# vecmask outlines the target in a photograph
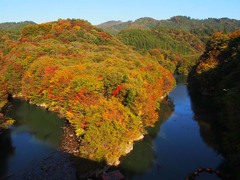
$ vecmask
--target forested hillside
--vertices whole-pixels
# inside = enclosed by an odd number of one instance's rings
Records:
[[[239,72],[240,74],[240,60],[239,62],[240,54],[240,32],[239,30],[229,34],[219,33],[215,33],[210,41],[207,43],[205,51],[196,67],[193,70],[191,77],[195,79],[194,84],[193,84],[201,93],[205,95],[216,96],[222,97],[221,101],[224,101],[224,105],[230,104],[235,104],[235,109],[240,106],[240,100],[237,95],[240,89]]]
[[[132,145],[132,141],[145,133],[145,127],[152,126],[157,121],[158,117],[159,101],[174,87],[175,83],[174,79],[171,73],[160,65],[155,59],[148,56],[143,56],[131,49],[109,34],[85,21],[81,20],[60,20],[59,21],[24,27],[22,31],[19,40],[9,34],[1,35],[0,67],[0,92],[1,108],[7,101],[8,96],[20,97],[32,103],[49,109],[49,110],[58,112],[61,116],[65,117],[75,129],[76,134],[81,142],[80,155],[89,159],[101,161],[106,161],[110,164],[117,163],[119,157],[125,153],[127,148]]]
[[[179,73],[187,74],[190,70],[193,65],[195,65],[196,61],[203,51],[204,49],[204,43],[200,41],[197,37],[190,33],[170,28],[154,28],[156,29],[148,30],[133,29],[125,30],[121,31],[117,36],[124,44],[132,46],[135,49],[143,53],[149,53],[153,57],[157,59],[159,63],[168,69],[172,72],[176,71]]]
[[[31,21],[23,21],[25,22],[21,22],[15,23],[17,22],[12,22],[0,23],[0,53],[1,53],[5,54],[9,52],[11,48],[17,44],[19,39],[21,36],[21,32],[23,28],[27,26],[35,25],[37,24]]]
[[[197,91],[204,95],[212,97],[213,101],[212,101],[219,110],[217,113],[219,117],[214,127],[218,130],[215,132],[222,132],[217,137],[221,143],[221,151],[227,158],[227,165],[228,173],[234,173],[234,179],[240,179],[239,167],[240,157],[239,158],[240,150],[240,95],[239,97],[240,91],[240,30],[239,30],[229,34],[219,33],[215,33],[211,39],[207,44],[205,52],[201,57],[200,61],[192,71],[189,77],[189,85],[192,91]]]
[[[177,73],[184,74],[188,74],[191,69],[196,63],[199,57],[203,52],[205,44],[214,32],[231,32],[239,28],[240,28],[240,21],[232,19],[224,18],[219,19],[211,18],[202,20],[192,19],[190,17],[182,16],[176,16],[166,20],[156,20],[152,18],[141,18],[134,21],[123,22],[117,21],[112,21],[101,24],[98,26],[115,35],[126,45],[130,45],[141,53],[148,53],[157,59],[159,63],[168,69],[172,72],[176,71]]]
[[[106,30],[111,33],[116,34],[125,29],[143,29],[148,30],[159,27],[167,27],[176,29],[192,33],[197,35],[201,38],[199,39],[205,40],[209,38],[214,32],[220,31],[231,32],[239,28],[240,28],[240,21],[238,20],[226,18],[211,18],[199,20],[200,19],[193,19],[189,17],[185,16],[175,16],[171,18],[166,20],[156,20],[152,18],[141,18],[134,21],[131,21],[114,24],[115,23],[111,23],[112,21],[104,23],[103,22],[104,26],[101,25],[103,24],[97,25],[100,27]]]

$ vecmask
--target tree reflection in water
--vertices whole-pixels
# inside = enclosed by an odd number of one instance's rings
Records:
[[[15,147],[13,147],[12,142],[10,130],[7,130],[3,132],[0,136],[0,160],[1,158],[0,165],[0,178],[5,175],[6,175],[8,165],[8,161],[9,157],[14,155],[15,149]]]
[[[219,169],[223,172],[224,176],[229,176],[234,179],[240,179],[240,145],[239,141],[240,137],[239,129],[239,123],[238,123],[240,118],[239,115],[236,116],[233,110],[221,107],[217,102],[216,98],[207,96],[201,96],[197,94],[191,93],[192,109],[195,115],[195,120],[197,121],[200,128],[200,133],[203,139],[208,146],[212,148],[220,154],[224,156],[225,160],[220,164]]]
[[[152,166],[156,159],[155,150],[154,152],[153,145],[153,140],[157,137],[159,130],[160,132],[160,127],[163,122],[165,122],[172,113],[174,108],[173,105],[172,101],[168,99],[164,99],[161,103],[160,107],[159,118],[154,127],[149,127],[146,129],[148,133],[145,135],[144,139],[139,141],[134,144],[134,148],[126,157],[122,157],[121,160],[120,168],[123,173],[131,179],[132,176],[140,175],[146,173]]]

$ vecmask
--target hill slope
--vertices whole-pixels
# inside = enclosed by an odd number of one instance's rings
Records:
[[[152,18],[141,18],[134,21],[111,23],[106,23],[98,26],[115,35],[126,45],[130,45],[141,53],[148,53],[159,61],[160,64],[167,68],[172,72],[177,72],[181,74],[188,74],[193,65],[195,65],[199,57],[203,52],[205,44],[213,33],[218,31],[231,32],[239,28],[240,28],[240,21],[232,19],[224,18],[218,19],[214,18],[210,18],[202,20],[194,19],[184,16],[176,16],[166,20],[156,20]]]
[[[206,38],[209,38],[214,32],[218,31],[222,31],[231,32],[239,28],[240,28],[240,21],[238,20],[226,18],[210,18],[201,20],[197,19],[191,19],[190,17],[182,16],[175,16],[171,18],[166,20],[156,20],[152,18],[142,18],[138,19],[133,22],[132,21],[124,22],[116,24],[107,24],[103,27],[102,28],[111,33],[116,34],[122,30],[127,29],[150,29],[158,27],[167,27],[185,31],[190,32],[199,36],[202,40],[206,40]],[[101,26],[101,23],[100,25],[97,26]]]
[[[103,23],[99,25],[98,26],[98,27],[103,29],[104,28],[105,28],[116,25],[124,23],[121,21],[109,21],[104,23]]]
[[[240,60],[239,62],[240,55],[239,46],[240,32],[239,30],[229,34],[219,33],[215,33],[210,41],[207,43],[205,52],[201,57],[199,62],[196,67],[192,72],[191,77],[195,78],[198,82],[194,84],[201,93],[207,95],[229,96],[229,94],[234,94],[233,91],[235,92],[240,86],[239,81],[239,66]],[[224,103],[227,104],[227,102]]]
[[[60,21],[31,26],[24,28],[20,40],[16,43],[11,44],[10,49],[1,51],[0,90],[1,105],[6,102],[6,98],[10,94],[14,96],[23,98],[34,104],[45,107],[52,111],[55,111],[66,118],[76,130],[76,134],[81,141],[80,156],[99,161],[105,161],[111,164],[117,163],[120,156],[126,153],[126,149],[132,146],[132,142],[145,132],[145,127],[153,125],[157,120],[158,114],[156,110],[159,106],[159,102],[173,87],[175,82],[173,77],[170,72],[159,65],[157,61],[149,57],[144,57],[131,49],[109,34],[83,20],[58,20]]]
[[[188,32],[181,31],[170,28],[155,28],[151,30],[132,29],[126,30],[121,31],[117,36],[123,43],[127,45],[131,45],[135,49],[141,52],[147,52],[153,57],[157,59],[159,63],[168,69],[173,72],[175,71],[179,73],[187,74],[193,65],[195,65],[197,59],[202,53],[204,49],[204,43],[200,41],[197,37],[192,34]]]

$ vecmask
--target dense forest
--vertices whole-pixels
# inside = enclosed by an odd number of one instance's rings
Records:
[[[194,35],[190,33],[170,28],[154,28],[156,29],[148,30],[134,29],[124,30],[120,32],[117,36],[124,44],[132,46],[135,49],[144,54],[148,54],[156,59],[162,65],[168,69],[173,73],[176,71],[181,74],[188,74],[192,66],[195,65],[198,58],[204,50],[204,43],[198,38]]]
[[[188,74],[192,67],[197,63],[199,56],[203,53],[206,43],[214,32],[232,32],[240,27],[240,21],[226,18],[217,19],[213,18],[202,20],[193,19],[183,16],[176,16],[166,20],[156,20],[152,18],[141,18],[134,21],[123,22],[119,21],[111,21],[98,25],[98,26],[115,35],[125,44],[131,46],[142,54],[148,54],[157,59],[159,63],[172,72],[176,72],[180,74]]]
[[[212,103],[217,106],[219,111],[217,112],[218,118],[218,122],[213,122],[216,132],[222,132],[215,137],[220,140],[219,141],[221,145],[220,150],[227,158],[227,162],[225,165],[230,173],[234,173],[236,180],[240,178],[239,168],[240,166],[240,132],[240,96],[239,98],[240,90],[240,31],[238,30],[230,34],[222,33],[215,33],[207,44],[206,49],[199,62],[193,69],[189,76],[189,85],[193,93],[194,92],[198,92],[212,99]]]
[[[55,22],[51,22],[38,25],[25,26],[20,34],[3,33],[1,40],[0,62],[1,68],[0,90],[1,108],[6,103],[9,96],[22,98],[34,104],[45,107],[51,111],[57,112],[62,116],[66,118],[75,129],[76,134],[81,142],[79,149],[80,151],[80,156],[99,161],[105,161],[109,164],[117,163],[120,156],[126,153],[126,149],[132,145],[132,141],[137,139],[145,133],[145,128],[149,126],[153,126],[158,119],[159,102],[174,87],[175,83],[173,76],[170,72],[161,66],[158,61],[151,57],[141,55],[125,45],[111,35],[83,20],[63,20],[61,19]]]

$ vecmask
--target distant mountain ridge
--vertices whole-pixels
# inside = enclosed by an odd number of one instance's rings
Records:
[[[129,29],[140,29],[149,30],[157,26],[159,21],[149,17],[143,17],[145,18],[140,18],[134,21],[128,21],[124,22],[120,21],[110,21],[97,25],[99,27],[107,31],[108,31],[113,34],[116,34],[122,30]],[[118,23],[113,23],[111,22],[116,22]]]
[[[22,22],[10,22],[0,23],[0,29],[5,30],[21,30],[25,27],[29,25],[31,25],[38,24],[32,21],[24,21]]]
[[[103,28],[116,25],[124,23],[121,21],[116,21],[112,20],[114,21],[108,21],[103,23],[99,25],[98,26],[98,27]]]
[[[239,28],[240,28],[240,20],[225,18],[211,18],[199,20],[200,19],[193,19],[189,17],[185,16],[175,16],[171,18],[164,20],[157,20],[152,18],[146,17],[140,18],[134,21],[129,21],[115,24],[113,23],[107,23],[99,24],[98,27],[100,27],[107,31],[108,31],[113,34],[116,34],[122,30],[127,29],[133,29],[137,28],[142,29],[151,29],[157,27],[164,27],[179,28],[182,30],[188,31],[192,31],[198,33],[202,33],[206,31],[224,31],[231,32]],[[121,21],[116,21],[119,22]]]
[[[145,17],[132,21],[123,22],[117,21],[119,23],[105,23],[97,26],[114,35],[125,44],[132,47],[142,53],[148,53],[159,61],[159,63],[168,69],[172,72],[176,71],[177,73],[184,74],[188,74],[188,73],[198,60],[199,56],[203,53],[205,44],[209,41],[212,35],[217,32],[230,33],[236,30],[240,29],[240,20],[225,18],[211,18],[199,20],[200,19],[192,19],[186,16],[175,16],[166,20],[157,20],[149,17]]]

